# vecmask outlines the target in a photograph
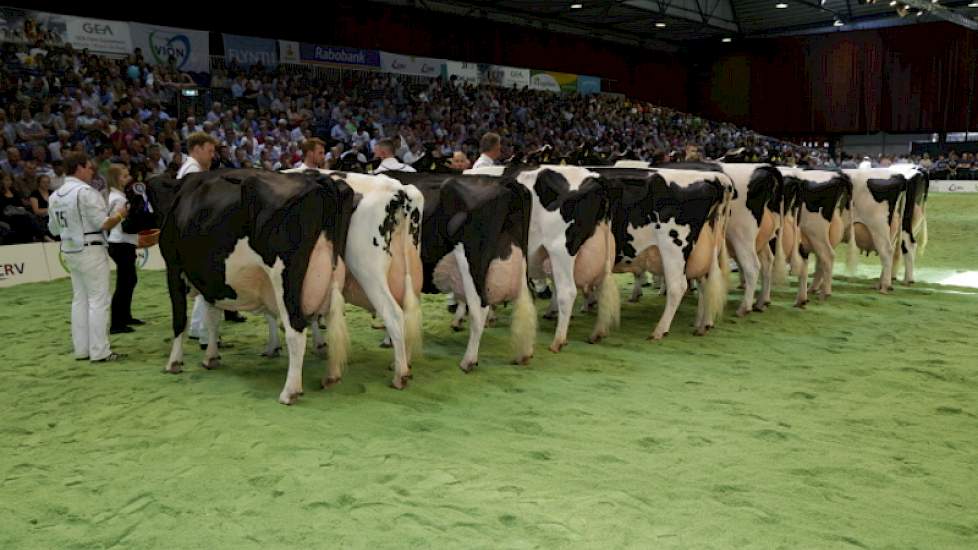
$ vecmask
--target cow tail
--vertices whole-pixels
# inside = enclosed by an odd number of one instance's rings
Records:
[[[518,296],[514,304],[513,315],[511,326],[511,347],[515,364],[526,364],[533,355],[537,331],[537,317],[534,302],[530,293],[527,274],[527,259],[524,255],[521,265],[521,276]]]
[[[713,256],[706,282],[704,292],[707,301],[708,319],[714,323],[718,322],[722,315],[727,301],[728,283],[730,275],[729,256],[726,235],[730,212],[731,192],[726,192],[723,197],[721,207],[718,212],[717,230],[718,250]]]
[[[784,206],[783,200],[780,205],[779,220],[779,225],[775,237],[774,261],[772,275],[773,281],[775,285],[780,286],[787,284],[787,261],[783,244],[783,237],[786,225]]]
[[[597,319],[591,341],[596,341],[609,334],[611,330],[620,327],[620,294],[615,277],[612,272],[615,254],[615,243],[614,238],[607,223],[603,223],[599,228],[604,234],[606,253],[603,278],[599,290],[597,308],[598,306]]]
[[[327,318],[326,341],[328,348],[328,356],[330,372],[337,373],[342,373],[348,363],[350,342],[349,332],[345,316],[345,302],[342,291],[343,278],[337,275],[338,270],[334,268],[334,274],[331,281],[330,304]]]
[[[421,358],[423,350],[422,329],[422,317],[419,298],[420,284],[416,290],[412,275],[413,266],[420,263],[420,214],[423,210],[423,199],[419,191],[414,198],[409,195],[409,201],[403,218],[401,222],[404,241],[404,291],[402,307],[404,318],[405,351],[409,361],[415,359]],[[417,224],[417,246],[413,241],[411,228],[413,212],[418,215]]]
[[[849,276],[855,276],[859,261],[859,251],[856,242],[854,226],[855,226],[854,192],[849,192],[849,225],[848,229],[849,237],[849,241],[847,246],[846,265],[846,271]]]

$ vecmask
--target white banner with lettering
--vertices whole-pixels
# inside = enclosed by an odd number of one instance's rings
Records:
[[[443,59],[420,57],[416,57],[381,51],[380,53],[381,67],[382,71],[390,73],[430,77],[437,77],[441,75],[442,71],[442,66],[447,62]]]
[[[130,27],[127,22],[95,19],[70,16],[65,16],[66,22],[66,41],[76,49],[88,49],[93,52],[128,55],[134,51],[130,32]]]
[[[36,243],[0,246],[0,288],[13,286],[26,283],[51,281],[69,277],[69,269],[60,251],[60,243]],[[136,259],[136,269],[151,271],[165,270],[165,263],[157,245],[150,248],[137,250]],[[115,266],[114,262],[110,262],[110,268],[114,270]]]
[[[181,71],[200,72],[209,72],[209,33],[204,31],[131,23],[130,28],[133,46],[142,49],[144,59],[149,63],[164,66],[172,55],[177,69]]]
[[[478,64],[450,61],[446,61],[444,66],[446,79],[456,75],[457,80],[462,83],[469,83],[478,86],[480,77]]]

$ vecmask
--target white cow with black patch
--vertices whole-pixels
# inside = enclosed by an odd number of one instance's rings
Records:
[[[928,240],[926,209],[926,203],[929,193],[929,178],[926,172],[917,166],[909,164],[892,165],[889,170],[902,174],[907,182],[907,189],[901,223],[900,246],[896,248],[894,259],[893,275],[895,279],[901,257],[905,261],[904,284],[909,285],[915,283],[914,270],[918,254],[922,255]]]
[[[410,360],[420,354],[422,344],[419,296],[423,280],[420,255],[421,217],[424,207],[424,198],[418,190],[385,175],[369,175],[320,170],[323,175],[344,183],[355,191],[355,207],[350,220],[346,248],[341,260],[347,271],[342,294],[346,301],[376,314],[383,322],[395,354],[393,387],[400,389],[406,386],[410,373]],[[268,352],[278,347],[277,325],[270,324]],[[321,345],[318,329],[314,324],[313,330],[317,340],[317,346]],[[323,380],[324,388],[334,384],[338,379]],[[300,170],[291,170],[286,173],[304,172]]]
[[[784,179],[784,216],[781,238],[783,250],[789,255],[794,273],[798,276],[799,288],[795,306],[803,309],[808,302],[808,258],[811,253],[815,253],[817,261],[812,287],[823,301],[832,295],[832,275],[836,257],[835,248],[852,234],[853,212],[853,183],[847,175],[840,171],[812,170],[789,167],[778,167]],[[847,264],[852,267],[855,257],[855,249],[850,246]]]
[[[695,334],[702,335],[713,326],[721,313],[726,299],[726,276],[722,268],[726,263],[725,233],[733,187],[729,178],[723,172],[679,169],[630,169],[616,168],[595,169],[608,181],[611,189],[611,208],[612,224],[618,246],[615,271],[637,273],[651,272],[664,277],[667,297],[666,308],[649,338],[659,340],[669,333],[672,321],[691,280],[698,281],[699,301]]]
[[[852,181],[853,191],[854,234],[856,247],[865,253],[876,252],[879,256],[881,264],[881,275],[876,287],[882,293],[887,293],[893,289],[892,283],[897,250],[900,243],[907,192],[909,184],[907,179],[902,171],[889,168],[867,168],[843,171]]]
[[[530,279],[552,278],[555,286],[555,298],[558,319],[554,338],[549,349],[558,353],[567,342],[567,333],[574,303],[579,288],[586,294],[598,291],[598,313],[596,322],[588,341],[594,344],[609,334],[620,318],[619,292],[612,274],[615,245],[609,224],[607,191],[597,174],[581,167],[549,165],[512,172],[515,178],[531,192],[533,202],[528,247],[528,266]],[[466,171],[467,174],[502,175],[503,166]]]

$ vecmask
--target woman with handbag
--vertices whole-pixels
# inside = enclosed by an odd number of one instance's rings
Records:
[[[110,334],[128,333],[133,331],[132,325],[143,325],[143,321],[133,318],[131,311],[132,298],[137,279],[135,263],[138,238],[136,234],[125,232],[123,224],[119,224],[111,229],[108,238],[109,255],[116,264],[116,284],[111,303],[111,317]],[[108,203],[110,216],[126,211],[127,201],[125,190],[132,180],[127,167],[120,164],[112,164],[109,168],[106,177],[109,189],[109,199]]]

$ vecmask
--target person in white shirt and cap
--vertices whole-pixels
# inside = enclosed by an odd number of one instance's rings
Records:
[[[480,156],[473,165],[472,168],[475,169],[487,166],[494,166],[501,155],[501,139],[499,135],[490,131],[481,137],[480,144]]]
[[[180,167],[176,177],[180,179],[189,174],[201,172],[209,169],[212,162],[217,141],[213,136],[204,132],[195,132],[188,137],[187,144],[189,155]],[[189,333],[190,338],[206,342],[208,338],[206,323],[206,301],[199,293],[195,300],[192,312]],[[219,342],[220,347],[230,347],[220,342]],[[233,316],[230,320],[239,320]],[[206,344],[201,344],[202,348],[206,348]]]
[[[394,155],[394,145],[392,140],[386,138],[378,141],[373,151],[375,157],[381,161],[378,167],[373,170],[373,174],[377,174],[389,171],[410,172],[417,172],[412,166],[399,162]]]
[[[67,155],[65,159],[68,174],[63,185],[50,197],[48,230],[61,239],[61,249],[70,272],[73,294],[71,320],[71,330],[75,359],[96,362],[118,361],[126,356],[111,351],[107,333],[110,301],[109,288],[110,267],[104,232],[113,228],[125,218],[127,211],[124,207],[110,217],[103,195],[90,185],[95,172],[95,166],[85,153],[75,152]]]
[[[303,142],[301,148],[303,155],[303,160],[294,168],[305,170],[309,169],[316,170],[324,167],[325,163],[325,151],[326,143],[316,137]]]

